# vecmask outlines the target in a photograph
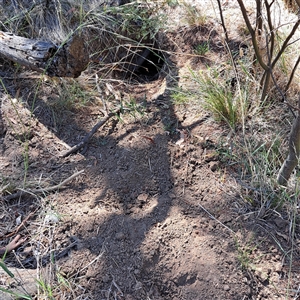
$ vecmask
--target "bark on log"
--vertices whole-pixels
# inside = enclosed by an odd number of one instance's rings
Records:
[[[77,78],[86,68],[89,61],[89,56],[84,44],[83,40],[79,35],[75,36],[66,43],[60,46],[57,46],[50,42],[44,41],[40,41],[17,36],[11,33],[0,31],[0,55],[1,55],[28,68],[41,72],[45,72],[48,76],[67,77]]]

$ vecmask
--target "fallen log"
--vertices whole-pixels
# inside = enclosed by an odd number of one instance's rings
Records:
[[[47,41],[41,41],[17,36],[11,33],[0,31],[0,55],[1,55],[19,64],[31,69],[51,76],[64,77],[70,77],[77,78],[86,68],[89,61],[89,57],[83,40],[80,36],[76,35],[65,43],[59,46]]]

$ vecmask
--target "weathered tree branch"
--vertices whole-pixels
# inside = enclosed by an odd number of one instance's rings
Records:
[[[79,76],[83,70],[85,70],[88,64],[89,60],[88,52],[86,51],[83,39],[80,36],[76,35],[68,41],[60,46],[59,47],[50,42],[44,41],[40,41],[17,36],[11,33],[0,31],[0,55],[1,55],[28,68],[35,70],[42,73],[45,72],[48,76],[67,77],[71,77],[75,78]]]

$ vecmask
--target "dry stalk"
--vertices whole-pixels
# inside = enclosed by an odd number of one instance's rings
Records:
[[[3,197],[2,198],[7,201],[17,198],[21,197],[25,194],[30,194],[34,195],[43,193],[55,191],[59,189],[65,185],[73,179],[84,172],[84,170],[82,170],[75,173],[60,183],[56,185],[45,188],[35,189],[31,190],[27,190],[19,189],[20,191],[10,195]]]

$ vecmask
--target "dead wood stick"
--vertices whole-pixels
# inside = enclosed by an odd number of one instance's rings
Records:
[[[10,195],[3,197],[4,200],[11,200],[22,196],[25,194],[39,194],[41,193],[54,191],[59,189],[63,186],[65,185],[73,179],[84,172],[84,170],[82,170],[75,173],[60,183],[56,185],[45,188],[36,189],[30,190],[27,191],[27,190],[20,189],[20,191]]]
[[[65,157],[77,151],[83,147],[89,142],[91,138],[101,126],[105,124],[109,119],[117,114],[121,111],[121,108],[113,112],[108,114],[93,127],[92,129],[85,137],[81,142],[74,146],[72,148],[61,153],[60,157]]]
[[[2,236],[0,236],[0,240],[5,239],[11,237],[19,232],[23,226],[25,229],[25,225],[29,219],[33,216],[34,216],[34,215],[38,209],[39,208],[35,209],[35,211],[31,212],[21,223],[15,230],[6,234]]]
[[[20,246],[22,243],[26,241],[26,238],[21,238],[21,235],[19,234],[5,247],[0,248],[0,255],[5,255],[3,254],[8,253]]]
[[[5,57],[22,65],[33,70],[35,70],[41,73],[45,73],[50,76],[67,77],[77,78],[86,68],[89,61],[89,56],[83,38],[78,35],[75,35],[65,42],[58,46],[50,42],[24,38],[24,37],[17,36],[11,33],[0,31],[0,55]]]

